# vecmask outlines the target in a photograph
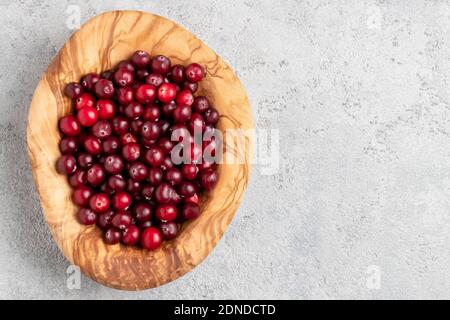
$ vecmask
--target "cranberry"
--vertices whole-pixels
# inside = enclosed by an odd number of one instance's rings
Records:
[[[97,100],[96,108],[98,113],[98,118],[104,120],[108,120],[113,118],[115,114],[116,110],[116,107],[113,101],[105,99],[101,100]]]
[[[176,168],[169,168],[165,173],[165,179],[169,184],[173,185],[177,185],[181,183],[183,179],[183,176],[180,170]]]
[[[139,51],[134,52],[132,56],[131,57],[131,63],[136,67],[141,69],[146,67],[150,64],[151,60],[151,59],[150,55],[146,52],[142,50],[137,50]]]
[[[135,162],[131,164],[128,170],[129,177],[134,181],[141,181],[147,178],[148,172],[147,168],[143,163],[139,162]]]
[[[125,209],[129,207],[132,201],[132,198],[130,194],[126,192],[122,191],[121,192],[117,192],[112,198],[112,204],[115,209],[121,210]]]
[[[101,78],[104,79],[111,81],[113,81],[114,77],[114,72],[111,70],[107,70],[101,73]]]
[[[174,163],[172,161],[170,156],[168,154],[164,159],[160,166],[160,168],[164,171],[168,170],[174,167]]]
[[[105,179],[106,178],[106,174],[104,169],[103,168],[100,164],[94,164],[88,169],[87,174],[87,180],[91,185],[96,186],[100,185]]]
[[[161,169],[155,167],[151,167],[148,171],[148,179],[151,185],[156,186],[160,184],[162,182],[163,178],[163,173]]]
[[[119,137],[119,141],[120,141],[122,145],[125,145],[129,143],[135,143],[137,142],[137,138],[133,133],[129,132],[128,132],[124,134],[123,134]]]
[[[119,116],[120,117],[116,117],[112,120],[113,132],[119,135],[125,134],[128,130],[130,125],[127,119],[123,117]]]
[[[122,237],[122,234],[118,229],[114,228],[109,228],[105,233],[104,237],[107,244],[116,244],[120,242]]]
[[[133,102],[128,105],[125,108],[124,112],[126,116],[130,119],[136,119],[143,115],[144,110],[142,104],[134,102]]]
[[[90,188],[86,186],[81,186],[77,188],[74,191],[72,198],[75,204],[79,205],[80,206],[86,206],[89,202],[90,197],[93,195],[93,190]]]
[[[193,93],[195,93],[196,92],[198,88],[198,84],[197,83],[193,83],[188,81],[185,81],[183,84],[182,88],[184,89],[188,89],[189,90]]]
[[[91,225],[96,223],[97,219],[97,214],[92,210],[88,208],[80,208],[77,214],[77,218],[80,223],[84,225]]]
[[[109,177],[108,181],[108,185],[110,189],[117,192],[118,191],[122,191],[126,189],[127,183],[126,181],[121,175],[117,174]]]
[[[193,94],[192,94],[190,90],[186,89],[184,89],[177,93],[176,100],[177,105],[181,105],[190,106],[193,104],[194,100]]]
[[[156,212],[156,216],[160,221],[165,222],[169,222],[175,220],[177,216],[177,209],[175,205],[171,204],[164,204],[166,205],[161,205],[157,207]]]
[[[126,60],[123,60],[118,63],[117,68],[118,69],[124,68],[132,72],[136,71],[135,70],[135,68],[131,62]]]
[[[87,178],[86,171],[79,169],[78,169],[70,176],[69,181],[70,185],[75,188],[79,187],[86,184],[87,182]]]
[[[65,95],[70,98],[73,99],[77,99],[84,91],[83,87],[79,84],[75,82],[70,82],[72,83],[67,84],[64,90]]]
[[[159,123],[161,130],[161,135],[162,135],[166,134],[169,130],[170,126],[170,123],[168,121],[161,119],[160,121],[159,119]]]
[[[145,80],[148,76],[151,73],[148,70],[144,69],[140,69],[135,72],[135,78],[140,81],[145,81]]]
[[[92,155],[87,153],[79,153],[77,157],[77,163],[80,168],[86,169],[90,167],[94,163],[94,159]]]
[[[130,142],[132,143],[125,144],[122,149],[122,155],[124,158],[126,160],[130,162],[137,160],[140,156],[140,145],[134,142]]]
[[[59,173],[69,175],[75,172],[76,168],[76,160],[74,156],[70,155],[62,155],[58,160],[56,166],[56,168]]]
[[[199,206],[197,204],[190,202],[188,202],[184,204],[181,211],[182,211],[182,214],[185,219],[190,220],[196,219],[200,214]]]
[[[161,130],[160,129],[159,125],[157,122],[147,121],[146,120],[141,127],[140,133],[143,138],[151,140],[154,140],[158,138]]]
[[[158,106],[154,105],[148,105],[148,106],[144,108],[143,119],[149,121],[157,121],[159,118],[161,113]]]
[[[147,184],[143,186],[142,187],[141,194],[146,200],[150,200],[153,199],[154,196],[153,196],[155,188],[153,185]]]
[[[133,225],[129,225],[123,232],[122,241],[124,245],[131,246],[132,246],[138,243],[140,238],[140,230],[137,226]]]
[[[111,155],[105,158],[104,167],[105,171],[110,174],[114,175],[120,173],[123,169],[125,165],[123,160],[122,159],[122,158],[117,155]]]
[[[112,82],[108,80],[105,79],[101,79],[96,82],[95,87],[95,92],[96,96],[100,99],[109,99],[113,97],[114,93],[114,87]]]
[[[142,186],[141,182],[139,181],[135,181],[130,178],[130,179],[127,180],[127,188],[126,190],[134,196],[134,197],[141,192]]]
[[[166,137],[163,137],[158,140],[157,146],[162,149],[165,154],[170,153],[170,152],[174,146],[174,144],[170,139]]]
[[[199,203],[199,198],[197,194],[196,194],[192,196],[184,199],[185,203],[193,203],[198,205]]]
[[[202,171],[200,174],[200,183],[202,187],[208,191],[212,190],[215,186],[217,182],[218,178],[217,172],[212,169],[207,169],[209,170]]]
[[[88,107],[93,108],[95,105],[95,100],[93,96],[89,93],[83,93],[76,99],[75,104],[76,110],[81,110],[86,107]]]
[[[141,84],[135,91],[135,97],[138,102],[146,104],[151,103],[153,103],[156,97],[156,87],[150,84]]]
[[[203,132],[206,126],[203,117],[198,113],[193,113],[188,123],[188,127],[190,132],[193,134],[199,134]]]
[[[71,136],[75,136],[81,133],[81,128],[79,123],[76,119],[75,117],[69,115],[62,118],[59,122],[59,127],[62,132],[66,135]]]
[[[173,111],[176,109],[177,105],[173,101],[168,103],[164,105],[163,105],[162,109],[162,113],[167,117],[172,117]]]
[[[184,73],[187,80],[194,83],[201,81],[205,75],[205,74],[204,70],[202,66],[196,63],[191,63],[185,68],[185,72]]]
[[[89,127],[93,126],[97,121],[98,117],[98,114],[96,109],[92,107],[85,107],[80,110],[79,110],[77,114],[77,118],[79,122],[82,126]]]
[[[157,186],[157,187],[155,191],[155,198],[158,203],[162,204],[166,204],[170,202],[172,197],[175,192],[175,190],[167,183],[162,183]]]
[[[184,67],[181,65],[178,64],[173,66],[170,75],[170,79],[174,82],[178,83],[182,83],[184,80]]]
[[[139,202],[141,203],[137,203],[133,209],[134,215],[136,218],[138,222],[143,222],[148,221],[151,219],[152,215],[152,207],[148,204],[144,202]]]
[[[92,135],[90,136],[88,136],[84,142],[84,146],[87,152],[88,152],[93,155],[97,155],[101,153],[102,151],[102,146],[100,140],[96,137]]]
[[[102,229],[106,230],[110,228],[111,226],[111,222],[113,214],[114,216],[114,211],[110,209],[105,212],[100,214],[99,215],[97,221],[97,225],[99,225]]]
[[[204,113],[204,117],[206,124],[211,125],[215,125],[219,120],[219,114],[215,108],[211,107]]]
[[[132,217],[127,212],[123,211],[120,211],[114,215],[111,221],[112,226],[113,226],[121,230],[123,230],[132,224]]]
[[[183,123],[189,120],[191,116],[192,112],[191,106],[183,105],[175,108],[175,109],[173,112],[173,118],[176,123]]]
[[[96,73],[89,73],[82,78],[81,84],[85,89],[89,91],[93,91],[95,87],[95,84],[100,80],[100,76]]]
[[[170,83],[165,83],[158,87],[157,93],[158,99],[159,100],[163,103],[168,103],[173,100],[175,99],[177,90],[176,89],[175,85],[174,85]]]
[[[120,142],[118,138],[114,136],[110,136],[103,140],[102,145],[103,152],[106,154],[113,154],[117,152],[120,148]]]
[[[154,250],[160,247],[160,246],[162,242],[162,236],[160,231],[155,227],[147,227],[143,232],[141,238],[141,243],[144,248],[148,250]]]
[[[184,178],[188,180],[194,180],[197,176],[199,170],[197,166],[194,164],[183,164],[181,171],[183,175]]]
[[[103,139],[109,137],[112,133],[112,126],[109,122],[105,120],[101,120],[94,124],[93,128],[92,126],[92,134],[98,138]]]
[[[170,70],[171,66],[171,64],[170,60],[166,57],[162,55],[157,55],[152,59],[151,64],[151,68],[153,72],[163,75],[167,74]]]
[[[164,152],[158,147],[152,146],[154,147],[150,147],[146,152],[144,156],[145,161],[152,166],[155,167],[159,166],[164,160]]]
[[[193,104],[192,103],[192,108],[194,111],[195,112],[199,113],[203,113],[208,110],[210,106],[209,103],[208,99],[204,96],[199,96],[195,98]]]
[[[110,205],[110,201],[108,195],[103,193],[98,193],[96,194],[95,194],[90,198],[89,203],[90,207],[93,211],[98,213],[105,212],[108,210]]]
[[[163,222],[165,223],[161,223],[159,227],[161,231],[162,235],[165,240],[171,240],[175,238],[177,236],[178,232],[178,227],[176,223],[174,222]]]
[[[123,88],[119,88],[117,92],[117,98],[120,104],[123,105],[127,105],[134,101],[134,90],[130,87],[121,87]]]
[[[114,74],[114,79],[115,83],[122,87],[124,87],[134,82],[134,73],[131,71],[125,68],[119,68]]]
[[[77,139],[74,138],[69,136],[62,139],[59,144],[59,148],[62,154],[72,154],[76,152],[78,148],[78,143]]]
[[[178,192],[179,192],[181,196],[186,197],[190,197],[197,193],[197,189],[195,185],[195,184],[189,181],[182,181],[179,186],[178,188]]]
[[[157,73],[150,73],[146,78],[145,82],[146,84],[150,84],[156,87],[157,88],[162,85],[165,81],[163,76]]]

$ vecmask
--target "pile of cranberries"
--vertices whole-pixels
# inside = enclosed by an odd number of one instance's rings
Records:
[[[210,104],[206,97],[192,95],[197,91],[198,83],[206,76],[203,67],[195,62],[187,66],[177,65],[171,66],[171,61],[163,55],[151,56],[145,51],[136,51],[129,60],[121,61],[115,70],[108,70],[100,74],[91,73],[84,76],[79,83],[69,83],[64,90],[65,95],[73,100],[76,113],[60,118],[59,127],[63,135],[59,145],[62,156],[58,160],[56,166],[58,172],[67,175],[70,184],[74,189],[72,200],[79,208],[77,215],[78,221],[85,225],[97,224],[104,232],[104,239],[107,244],[122,243],[129,246],[140,245],[149,250],[157,249],[164,240],[170,240],[176,237],[182,222],[195,219],[200,215],[199,204],[199,195],[214,188],[218,178],[214,161],[206,161],[202,154],[208,143],[196,143],[193,137],[194,132],[214,131],[220,115]],[[190,161],[177,164],[172,160],[172,148],[184,138],[192,144]],[[179,129],[183,134],[174,142],[172,132]]]

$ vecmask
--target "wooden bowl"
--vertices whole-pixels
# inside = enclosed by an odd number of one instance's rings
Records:
[[[222,236],[237,210],[249,178],[252,141],[246,136],[243,145],[226,139],[224,155],[233,154],[244,162],[240,164],[219,164],[219,180],[215,189],[201,199],[201,216],[196,220],[185,224],[176,240],[164,243],[160,249],[152,252],[139,248],[105,244],[99,227],[79,225],[75,217],[77,209],[71,200],[72,191],[65,177],[56,172],[55,163],[60,154],[58,147],[60,136],[58,129],[58,119],[71,112],[71,101],[63,95],[63,89],[68,82],[77,81],[85,74],[93,71],[98,72],[112,68],[121,60],[128,58],[135,50],[142,49],[153,55],[163,54],[169,57],[173,64],[178,63],[185,65],[196,61],[206,67],[207,77],[200,83],[199,94],[208,96],[221,115],[218,127],[223,131],[229,129],[253,129],[251,109],[246,93],[235,73],[217,54],[184,28],[165,18],[147,13],[135,11],[115,11],[98,15],[85,24],[69,39],[49,66],[36,88],[29,111],[27,132],[28,150],[34,177],[46,220],[57,244],[67,258],[95,281],[114,288],[129,290],[137,290],[159,286],[177,278],[194,268],[210,253]]]

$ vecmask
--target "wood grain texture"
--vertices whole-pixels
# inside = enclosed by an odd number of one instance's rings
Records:
[[[58,148],[60,137],[58,130],[58,119],[71,112],[71,101],[63,95],[63,87],[69,82],[79,80],[81,76],[89,72],[99,72],[109,69],[138,49],[146,50],[152,54],[165,54],[175,63],[187,64],[196,61],[206,67],[207,76],[200,85],[199,93],[207,96],[220,113],[219,129],[253,129],[251,109],[244,89],[232,69],[214,52],[188,31],[171,21],[152,14],[135,11],[114,11],[97,16],[85,24],[67,42],[49,66],[38,85],[33,97],[29,112],[27,133],[29,154],[34,177],[46,220],[57,244],[68,259],[92,279],[107,286],[128,290],[137,290],[159,286],[183,275],[201,262],[211,251],[220,239],[235,214],[249,178],[252,141],[246,137],[244,148],[225,140],[228,149],[223,152],[237,155],[244,160],[243,164],[219,164],[219,180],[216,188],[201,199],[202,215],[196,220],[184,225],[179,237],[170,242],[165,242],[161,248],[154,252],[117,245],[109,246],[103,243],[101,230],[94,226],[87,227],[79,224],[75,219],[76,207],[71,200],[72,191],[65,177],[55,172],[55,163],[60,154]]]

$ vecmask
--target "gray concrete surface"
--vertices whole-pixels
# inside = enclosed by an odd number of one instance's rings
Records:
[[[334,298],[450,298],[450,87],[450,4],[443,1],[174,1],[114,1],[0,0],[0,33],[2,57],[0,63],[0,298],[86,298],[90,299],[263,298],[323,299]],[[106,10],[126,8],[147,10],[175,20],[197,35],[233,66],[248,90],[258,128],[280,129],[280,168],[276,175],[263,175],[256,165],[244,202],[228,231],[218,246],[205,262],[184,277],[159,288],[135,293],[123,292],[103,287],[83,276],[80,290],[69,290],[66,285],[68,264],[53,242],[44,221],[28,165],[25,136],[27,112],[32,94],[42,72],[71,33],[66,23],[68,4],[80,6],[82,22]]]

